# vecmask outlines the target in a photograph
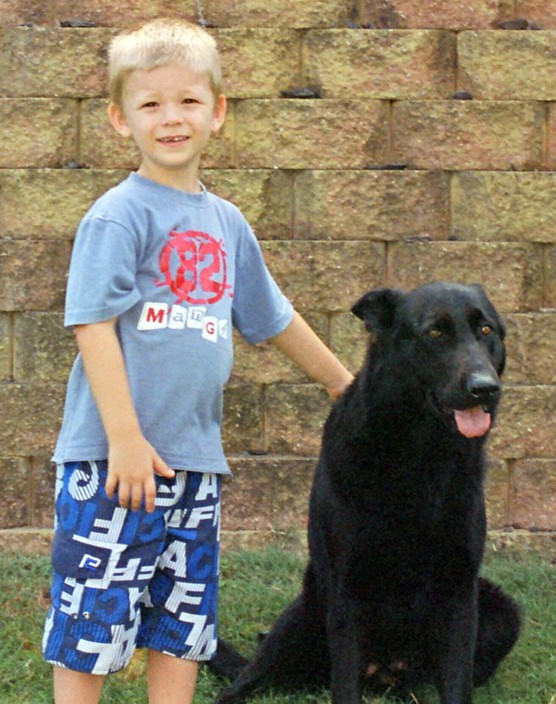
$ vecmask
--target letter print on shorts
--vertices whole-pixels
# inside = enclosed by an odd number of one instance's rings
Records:
[[[52,606],[47,617],[43,642],[43,655],[50,663],[79,671],[105,675],[127,666],[138,643],[182,657],[209,659],[216,650],[216,596],[218,580],[219,501],[220,479],[214,475],[180,471],[170,480],[157,477],[157,499],[154,513],[127,511],[105,496],[106,462],[75,462],[58,469],[56,509],[57,523],[52,552],[53,571]],[[174,641],[166,643],[170,635],[160,632],[165,628],[175,635]],[[193,540],[191,545],[181,545],[182,540]],[[208,565],[208,554],[216,561]],[[167,595],[159,600],[158,593]]]

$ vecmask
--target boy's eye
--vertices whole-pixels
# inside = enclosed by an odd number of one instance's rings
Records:
[[[152,108],[157,106],[157,103],[154,101],[150,101],[142,105],[143,108]]]
[[[192,98],[184,98],[182,102],[185,104],[193,104],[197,103],[197,100]]]

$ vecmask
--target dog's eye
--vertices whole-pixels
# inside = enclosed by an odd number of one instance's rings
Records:
[[[484,324],[481,328],[481,333],[483,336],[487,336],[491,334],[493,331],[493,327],[487,324]]]
[[[437,339],[441,337],[442,335],[442,331],[438,328],[431,328],[432,329],[429,329],[427,335],[428,333],[429,338],[433,339]]]

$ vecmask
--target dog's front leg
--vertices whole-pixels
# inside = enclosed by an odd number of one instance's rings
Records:
[[[331,664],[331,692],[333,704],[360,704],[360,653],[352,610],[349,606],[346,599],[336,596],[328,614],[328,641]]]
[[[440,696],[441,704],[472,704],[474,654],[477,634],[477,595],[476,590],[463,602],[459,603],[450,614],[450,618],[446,620],[444,632],[446,636],[445,642],[440,642],[440,657],[437,684]]]

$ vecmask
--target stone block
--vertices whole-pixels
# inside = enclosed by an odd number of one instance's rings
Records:
[[[254,170],[247,169],[237,170],[227,170],[206,169],[202,173],[201,178],[206,187],[221,197],[231,201],[238,206],[254,230],[258,239],[291,239],[294,214],[294,195],[291,175],[284,171]]]
[[[114,32],[102,29],[57,29],[33,26],[5,29],[0,35],[0,93],[9,96],[39,96],[74,97],[78,98],[104,95],[107,81],[107,46]]]
[[[0,312],[0,380],[8,380],[12,375],[13,344],[12,327],[12,315]]]
[[[491,452],[496,458],[519,459],[531,458],[548,459],[556,457],[556,394],[553,386],[525,386],[513,387],[505,387],[502,398],[497,423],[491,434],[490,443]]]
[[[24,526],[29,524],[29,504],[30,466],[27,460],[21,457],[5,457],[0,459],[0,529],[4,529]]]
[[[242,453],[259,453],[263,451],[263,392],[260,386],[253,384],[239,384],[229,383],[225,389],[224,396],[224,404],[222,431],[223,444],[227,454]]]
[[[234,0],[203,0],[203,13],[206,19],[217,26],[223,26],[297,28],[328,27],[343,26],[348,17],[351,3],[347,0],[315,0],[301,3],[297,0],[283,0],[273,3],[266,0],[245,0],[240,3]]]
[[[514,527],[530,530],[556,530],[556,458],[546,459],[530,458],[515,462],[512,469],[510,498],[511,516],[511,522]]]
[[[333,314],[331,321],[331,349],[349,371],[355,374],[362,366],[364,361],[369,340],[369,336],[360,320],[350,313],[346,313]],[[362,291],[360,295],[364,295],[367,291]]]
[[[479,241],[556,242],[556,229],[554,223],[556,216],[556,174],[545,172],[491,172],[469,171],[454,174],[452,180],[452,235],[459,240]]]
[[[508,316],[506,320],[507,326],[507,367],[505,377],[507,383],[514,384],[537,385],[556,385],[556,311],[548,311],[538,314],[521,314]]]
[[[542,306],[543,292],[542,247],[538,245],[513,243],[431,242],[397,242],[390,245],[388,268],[392,284],[406,290],[436,280],[454,281],[467,284],[476,283],[482,284],[500,313],[510,313],[536,311]]]
[[[224,91],[229,98],[263,98],[280,97],[280,91],[298,84],[298,68],[301,37],[295,30],[281,29],[231,29],[213,30],[213,35],[217,41],[220,51],[224,85]]]
[[[124,169],[135,170],[139,165],[140,161],[138,151],[132,139],[125,139],[118,135],[112,127],[106,113],[108,101],[103,99],[89,99],[82,101],[81,112],[81,136],[79,160],[89,167],[105,169]],[[219,134],[211,138],[203,159],[203,168],[227,168],[233,165],[233,108],[229,112],[224,126]]]
[[[54,524],[55,506],[54,507],[56,471],[55,466],[50,462],[49,455],[31,458],[30,487],[30,525],[38,527],[49,528],[53,528]]]
[[[70,370],[77,352],[74,336],[72,332],[63,327],[63,313],[57,313],[27,312],[14,315],[14,370],[13,374],[16,381],[27,382],[67,382]]]
[[[419,169],[473,170],[531,170],[541,166],[543,159],[543,141],[544,107],[537,103],[510,101],[400,101],[393,106],[393,137],[392,160]]]
[[[282,100],[247,100],[239,102],[236,108],[238,165],[242,168],[314,169],[329,168],[361,169],[369,163],[386,163],[387,157],[388,106],[378,101],[316,100],[286,99]]]
[[[57,22],[67,22],[83,20],[99,26],[110,27],[134,27],[147,21],[162,17],[177,17],[195,22],[199,15],[196,0],[183,0],[178,3],[173,0],[120,0],[116,3],[106,0],[55,0]]]
[[[425,3],[421,0],[362,0],[361,7],[360,21],[365,24],[369,22],[378,27],[391,28],[445,28],[455,30],[470,28],[484,29],[496,27],[501,20],[513,17],[513,0],[451,0],[447,2],[443,0],[429,0]]]
[[[516,0],[515,16],[525,18],[531,23],[535,24],[541,28],[547,30],[552,29],[556,29],[556,5],[552,2],[538,2],[538,0]]]
[[[233,479],[224,481],[222,497],[223,505],[222,524],[223,530],[266,530],[287,531],[293,528],[305,528],[307,519],[309,493],[315,463],[314,459],[289,457],[268,457],[231,458],[230,464],[234,475]]]
[[[0,98],[0,141],[2,148],[0,155],[0,168],[15,168],[60,167],[76,157],[77,142],[77,101],[49,98],[34,98],[20,99]]]
[[[324,98],[419,99],[445,98],[452,94],[455,81],[455,37],[451,32],[343,29],[312,31],[308,32],[304,44],[302,57],[304,69],[302,85],[318,85]]]
[[[39,240],[18,241],[0,240],[0,309],[5,311],[34,310],[61,310],[64,304],[66,277],[70,256],[70,242]]]
[[[0,425],[2,429],[0,440],[0,455],[9,457],[17,455],[29,457],[52,452],[61,423],[65,385],[50,383],[38,384],[27,382],[23,383],[3,382],[0,386]]]
[[[463,32],[458,35],[458,63],[459,67],[458,88],[472,94],[474,98],[481,100],[517,100],[546,101],[556,99],[556,87],[553,77],[556,70],[556,56],[553,51],[554,37],[552,32],[523,32],[500,31],[496,32]]]
[[[439,172],[385,170],[371,171],[304,171],[296,175],[294,190],[296,208],[295,219],[295,239],[335,240],[367,240],[386,241],[418,237],[423,237],[436,240],[449,239],[449,182],[447,174]]]
[[[548,120],[546,128],[547,135],[546,162],[547,168],[553,171],[556,170],[556,104],[549,104],[548,109]]]
[[[107,190],[125,178],[128,172],[123,170],[99,171],[84,169],[7,169],[0,171],[0,189],[2,196],[0,203],[0,237],[18,239],[73,239],[80,221],[89,207]]]
[[[294,384],[308,382],[306,375],[270,342],[264,342],[254,346],[247,343],[238,333],[234,331],[234,365],[230,381],[232,385],[246,383],[265,385],[276,383]],[[325,315],[309,312],[303,312],[304,319],[325,344],[329,344],[328,337],[328,319]]]
[[[381,284],[384,279],[384,244],[370,242],[343,242],[299,241],[283,242],[274,241],[262,243],[267,264],[285,295],[289,298],[297,309],[328,312],[349,310],[354,302],[366,291]]]
[[[0,16],[2,19],[2,27],[11,28],[19,26],[23,24],[51,24],[54,22],[53,3],[49,2],[45,2],[37,3],[36,0],[0,0]]]
[[[323,424],[330,410],[330,403],[324,390],[316,385],[304,384],[302,385],[272,385],[266,390],[265,405],[265,451],[275,454],[291,454],[305,456],[317,456],[319,452]]]
[[[546,247],[545,260],[545,292],[544,305],[548,309],[552,310],[556,309],[556,246]]]
[[[500,460],[490,459],[487,464],[487,472],[485,484],[485,492],[487,515],[487,523],[489,529],[498,529],[509,525],[510,520],[509,503],[509,471],[507,462]]]

